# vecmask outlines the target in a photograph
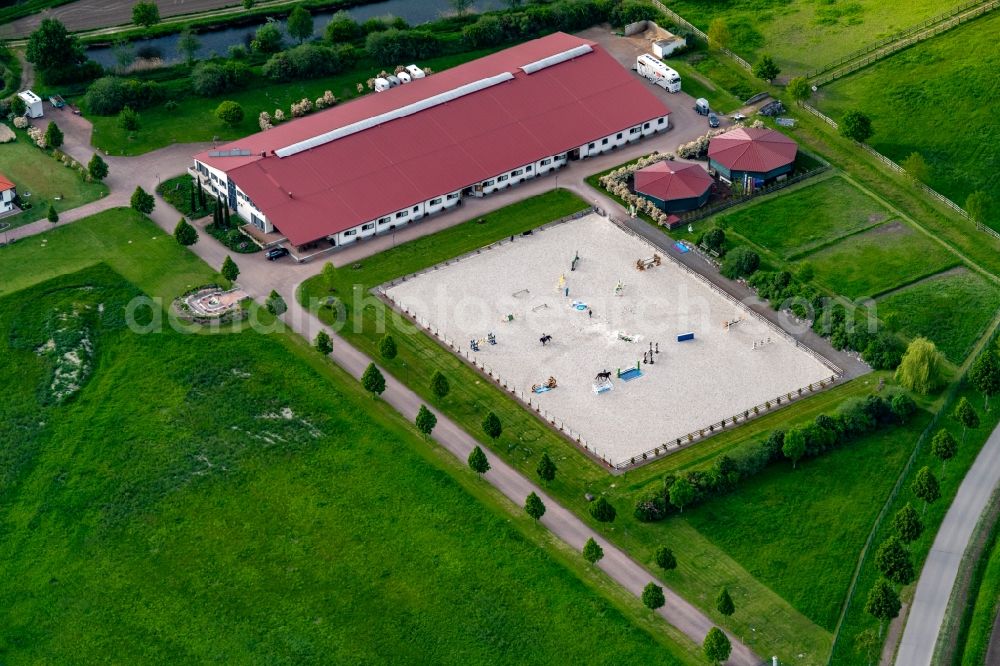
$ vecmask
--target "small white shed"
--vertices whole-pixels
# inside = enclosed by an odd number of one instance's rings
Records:
[[[652,44],[652,48],[653,54],[659,58],[668,56],[682,47],[686,46],[686,38],[671,35],[669,39],[662,39],[657,41]]]
[[[24,102],[27,108],[26,115],[30,118],[39,118],[43,116],[43,106],[42,99],[31,90],[25,90],[18,93],[18,97]]]
[[[0,173],[0,213],[4,213],[13,210],[14,206],[13,202],[16,195],[15,184]]]

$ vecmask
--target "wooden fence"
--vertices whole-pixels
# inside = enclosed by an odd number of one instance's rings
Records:
[[[694,222],[709,217],[732,207],[746,202],[759,196],[772,193],[817,175],[829,169],[825,164],[805,172],[796,175],[779,182],[775,182],[768,186],[756,189],[750,193],[735,197],[711,206],[698,209],[679,215],[680,220],[679,224]]]
[[[707,34],[692,24],[658,0],[652,0],[652,4],[672,21],[676,25],[689,31],[707,43],[709,39]],[[738,64],[750,72],[752,68],[751,64],[727,48],[720,48],[719,50]]]

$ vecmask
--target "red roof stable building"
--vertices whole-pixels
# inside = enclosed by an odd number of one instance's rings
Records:
[[[639,170],[634,175],[634,188],[636,193],[652,201],[663,211],[672,213],[695,210],[707,202],[714,180],[700,164],[672,161],[660,161]]]
[[[709,144],[709,165],[724,179],[729,182],[742,182],[748,179],[766,182],[792,171],[797,153],[797,146],[794,141],[777,131],[764,128],[738,128],[712,138]]]
[[[566,165],[568,160],[590,157],[667,129],[670,109],[596,43],[562,33],[555,33],[412,82],[307,116],[196,155],[194,165],[206,188],[223,197],[239,216],[265,233],[275,232],[298,248],[324,239],[338,246],[394,228],[459,204],[464,196],[482,196]]]
[[[0,213],[5,213],[14,210],[14,200],[16,193],[15,184],[0,173]]]

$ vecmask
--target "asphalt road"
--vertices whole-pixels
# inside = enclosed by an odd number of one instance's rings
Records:
[[[940,630],[962,558],[978,521],[1000,480],[1000,427],[992,432],[963,481],[953,502],[942,523],[921,573],[895,662],[896,666],[930,666]]]

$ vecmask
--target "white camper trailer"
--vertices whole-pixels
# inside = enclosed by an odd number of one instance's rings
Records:
[[[399,71],[395,76],[399,79],[402,84],[407,84],[411,82],[411,77],[408,73],[404,71]]]
[[[377,77],[374,82],[374,90],[377,92],[383,92],[389,90],[391,86],[389,80],[382,77]]]
[[[31,119],[43,117],[43,103],[41,98],[31,90],[25,90],[18,93],[18,97],[26,104],[26,115]]]
[[[405,67],[406,72],[409,74],[412,79],[419,79],[425,77],[425,72],[419,67],[414,64],[412,64]]]
[[[669,92],[680,92],[681,88],[681,79],[678,73],[650,54],[642,54],[637,58],[636,65],[636,70],[638,74],[663,88]]]

